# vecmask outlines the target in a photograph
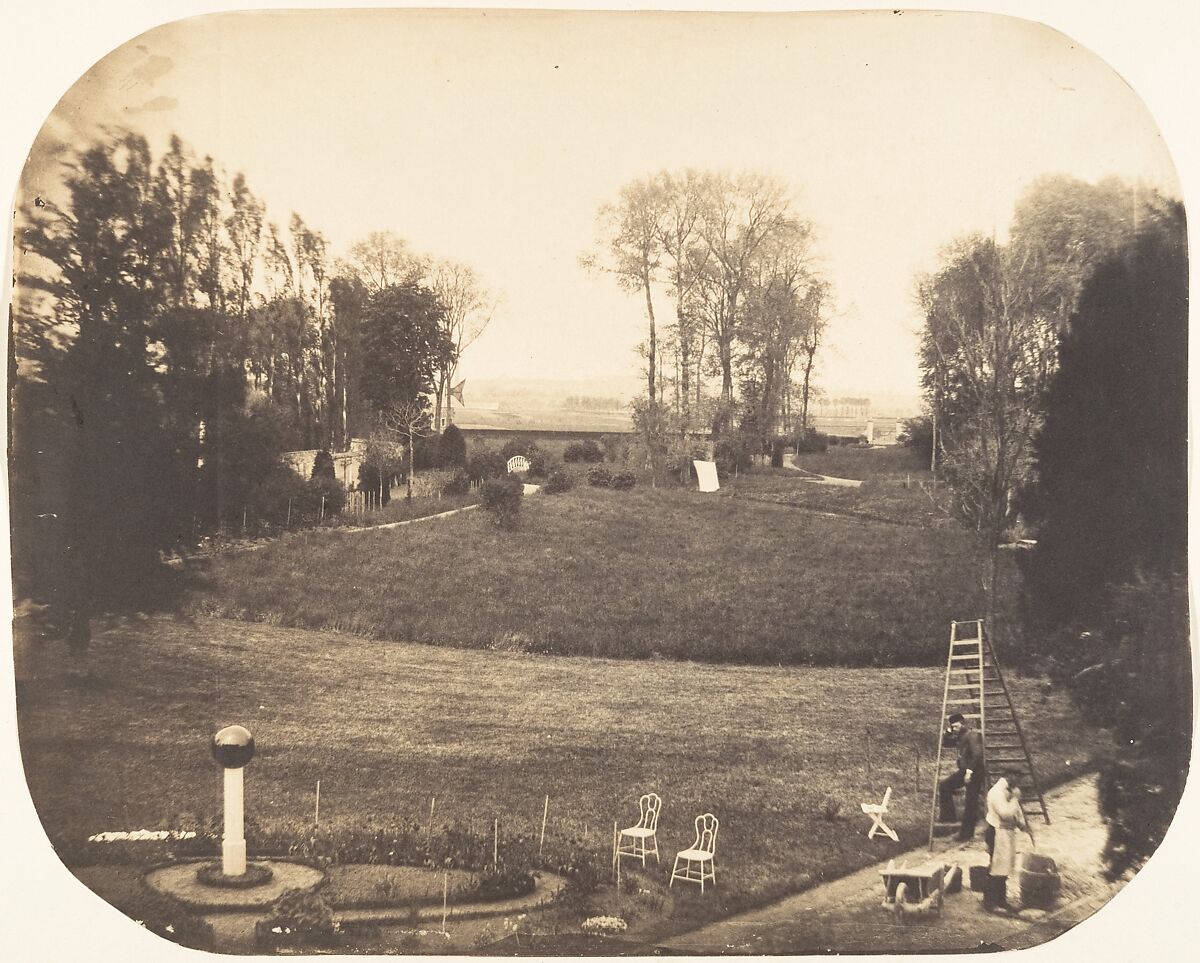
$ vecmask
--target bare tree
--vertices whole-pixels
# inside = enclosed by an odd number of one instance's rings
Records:
[[[787,190],[780,180],[762,174],[747,172],[733,177],[725,174],[708,176],[704,193],[701,235],[710,256],[707,269],[699,277],[699,290],[708,307],[707,316],[710,337],[717,351],[722,383],[721,396],[726,416],[733,400],[734,349],[743,300],[752,284],[755,257],[764,240],[788,218],[790,203]]]
[[[427,272],[427,261],[413,252],[406,241],[391,231],[375,231],[350,247],[347,259],[339,264],[339,271],[357,277],[372,295],[390,286],[419,281]]]
[[[451,260],[438,260],[431,266],[429,280],[430,286],[445,308],[441,322],[444,333],[453,350],[440,364],[435,375],[435,407],[432,430],[440,433],[450,418],[450,391],[463,351],[478,339],[490,322],[496,307],[473,269],[467,265]],[[445,419],[443,419],[443,404],[445,408]]]
[[[605,271],[614,275],[623,289],[644,295],[649,326],[644,352],[646,358],[647,396],[653,404],[657,402],[656,380],[658,365],[657,328],[651,287],[658,279],[662,256],[660,239],[664,202],[661,186],[652,179],[642,179],[630,182],[621,188],[618,201],[614,204],[603,204],[599,211],[600,238],[597,252],[583,255],[580,262],[586,269]]]
[[[404,439],[406,444],[406,500],[412,500],[412,480],[415,468],[415,439],[428,435],[430,428],[430,418],[427,403],[423,397],[413,400],[395,403],[379,415],[381,428],[392,435]]]

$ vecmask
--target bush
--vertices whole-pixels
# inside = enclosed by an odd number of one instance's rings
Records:
[[[549,457],[535,446],[531,446],[533,449],[529,457],[529,467],[528,474],[532,477],[545,478],[549,473]]]
[[[733,434],[718,440],[714,447],[714,459],[720,479],[734,476],[739,471],[746,471],[752,465],[752,456],[755,450],[754,441],[749,435]]]
[[[533,874],[523,867],[501,865],[499,869],[489,868],[477,881],[471,891],[471,896],[481,901],[494,901],[515,898],[532,893],[536,885],[536,880]]]
[[[316,454],[311,475],[311,480],[326,479],[330,481],[336,481],[335,467],[331,453],[327,450],[322,449]]]
[[[594,487],[612,487],[613,476],[610,470],[602,465],[595,465],[588,469],[587,476],[588,484]]]
[[[515,438],[506,442],[501,448],[499,454],[501,459],[507,464],[508,460],[515,456],[523,456],[530,460],[537,447],[529,438]]]
[[[325,507],[324,512],[326,516],[340,514],[345,506],[346,496],[345,489],[335,478],[315,477],[307,484],[307,496],[318,518],[323,497]]]
[[[566,492],[570,490],[574,487],[574,477],[568,472],[561,469],[556,469],[550,473],[543,490],[548,494],[557,494]]]
[[[772,468],[782,468],[784,463],[784,454],[787,444],[787,440],[781,436],[777,436],[770,441],[770,463]]]
[[[612,475],[610,484],[613,489],[623,491],[627,491],[633,488],[636,483],[636,477],[633,472],[626,470],[621,470]]]
[[[506,465],[507,460],[500,453],[481,448],[476,454],[471,457],[467,465],[467,472],[472,481],[480,481],[505,475],[507,470]]]
[[[184,946],[195,949],[213,951],[215,944],[213,928],[208,922],[188,908],[182,901],[144,886],[144,896],[136,907],[130,907],[127,911],[148,930],[163,938]]]
[[[290,889],[273,902],[267,918],[256,925],[256,932],[260,939],[268,943],[281,942],[321,943],[331,941],[335,932],[332,909],[327,900],[315,893]]]
[[[829,448],[830,438],[826,435],[810,427],[798,431],[795,438],[796,453],[819,453],[824,452]]]
[[[442,494],[446,496],[459,496],[467,494],[469,492],[471,481],[469,474],[464,470],[459,470],[445,483],[442,489]]]
[[[565,463],[597,463],[604,460],[604,452],[593,439],[586,440],[569,443],[564,450],[563,458]]]
[[[514,528],[518,520],[523,490],[523,481],[515,475],[505,475],[499,478],[490,478],[484,481],[480,489],[481,503],[486,511],[490,514],[497,525],[502,528]]]
[[[439,440],[440,458],[443,466],[448,467],[466,465],[466,441],[460,429],[455,424],[450,424],[444,430]]]

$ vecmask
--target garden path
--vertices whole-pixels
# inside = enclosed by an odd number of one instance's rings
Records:
[[[860,480],[841,478],[817,474],[796,466],[790,459],[784,459],[783,466],[800,474],[801,480],[816,484],[820,484],[841,487],[859,488],[864,483]]]
[[[896,919],[881,906],[883,893],[880,872],[891,857],[899,864],[917,865],[932,858],[924,845],[902,853],[882,839],[887,857],[875,865],[762,908],[665,940],[659,948],[669,953],[700,954],[804,954],[833,951],[841,953],[902,953],[963,952],[989,948],[1025,948],[1051,939],[1090,916],[1119,890],[1123,882],[1109,883],[1102,877],[1102,857],[1107,831],[1097,809],[1097,777],[1093,775],[1067,783],[1046,796],[1053,823],[1033,825],[1037,851],[1055,858],[1062,875],[1062,892],[1054,910],[1023,910],[1015,917],[984,912],[979,896],[965,887],[961,893],[946,898],[942,917]],[[973,843],[955,844],[936,852],[944,862],[966,866],[986,864],[987,857],[981,837]],[[1018,895],[1015,879],[1010,881],[1010,899]]]

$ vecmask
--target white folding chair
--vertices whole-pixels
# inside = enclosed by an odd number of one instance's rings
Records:
[[[620,830],[617,852],[617,858],[627,855],[639,859],[644,867],[647,854],[653,854],[658,863],[659,857],[656,834],[657,824],[662,803],[661,798],[653,791],[640,796],[639,805],[639,820],[634,826]]]
[[[703,893],[706,880],[715,883],[715,846],[719,823],[717,817],[710,813],[705,813],[695,819],[696,837],[693,847],[679,852],[676,857],[669,886],[677,879],[698,882]],[[681,873],[680,866],[682,861],[684,865]]]
[[[898,835],[886,823],[884,819],[888,812],[888,806],[892,789],[889,785],[880,804],[861,803],[860,805],[863,813],[871,817],[873,823],[867,833],[868,838],[873,838],[877,833],[882,832],[894,841],[898,841]]]

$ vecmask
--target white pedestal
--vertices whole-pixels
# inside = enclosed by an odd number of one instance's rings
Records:
[[[224,769],[224,834],[222,846],[222,874],[228,876],[240,876],[246,873],[246,847],[243,818],[244,804],[243,769],[228,769]]]

